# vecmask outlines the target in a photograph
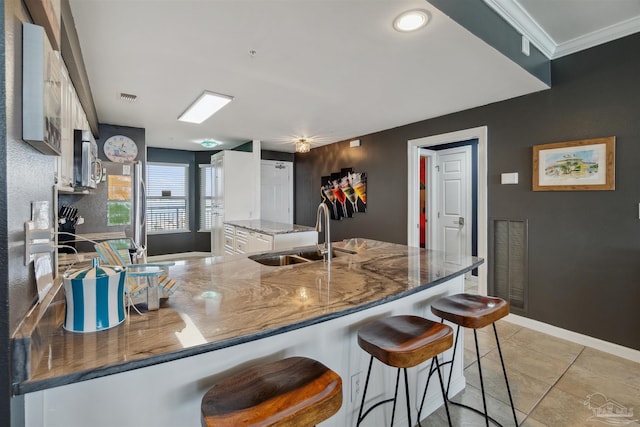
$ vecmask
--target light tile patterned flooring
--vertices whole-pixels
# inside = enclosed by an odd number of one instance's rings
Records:
[[[629,425],[640,426],[640,364],[501,320],[497,322],[498,334],[506,366],[519,424],[523,426],[532,427]],[[505,427],[514,425],[493,331],[491,326],[478,330],[482,370],[488,397],[489,413]],[[452,399],[482,409],[482,404],[472,329],[465,332],[465,375],[467,382],[466,389]],[[453,426],[485,426],[484,419],[470,410],[450,405]],[[617,409],[621,415],[616,419],[610,418],[594,419],[594,409],[608,402],[612,410]],[[422,426],[447,426],[445,411],[443,407],[423,421]],[[467,288],[467,292],[474,292],[473,288]]]

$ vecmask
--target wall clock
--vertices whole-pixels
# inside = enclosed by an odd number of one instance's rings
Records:
[[[138,149],[136,143],[129,137],[121,135],[116,135],[107,139],[104,144],[103,149],[105,156],[111,161],[120,163],[131,162],[135,160],[138,153]]]

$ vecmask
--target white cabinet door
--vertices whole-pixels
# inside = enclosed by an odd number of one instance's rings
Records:
[[[223,208],[224,194],[224,183],[223,164],[223,160],[222,156],[217,158],[212,158],[212,177],[213,181],[212,186],[212,206],[215,210],[216,208],[221,209]]]
[[[226,221],[253,219],[259,216],[258,180],[258,162],[253,163],[254,157],[253,153],[226,150],[214,154],[211,158],[213,183],[212,188],[212,204],[214,208],[222,209]]]
[[[225,241],[224,220],[223,213],[218,209],[213,208],[212,211],[212,215],[211,242],[211,251],[214,256],[224,255],[225,251]]]

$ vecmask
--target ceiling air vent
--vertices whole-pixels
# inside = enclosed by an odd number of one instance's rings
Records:
[[[120,99],[127,102],[135,102],[137,99],[137,95],[125,93],[120,93]]]

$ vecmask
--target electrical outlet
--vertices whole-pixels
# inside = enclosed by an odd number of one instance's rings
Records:
[[[361,372],[357,372],[351,376],[351,402],[353,402],[357,401],[357,398],[360,393],[361,381]]]

